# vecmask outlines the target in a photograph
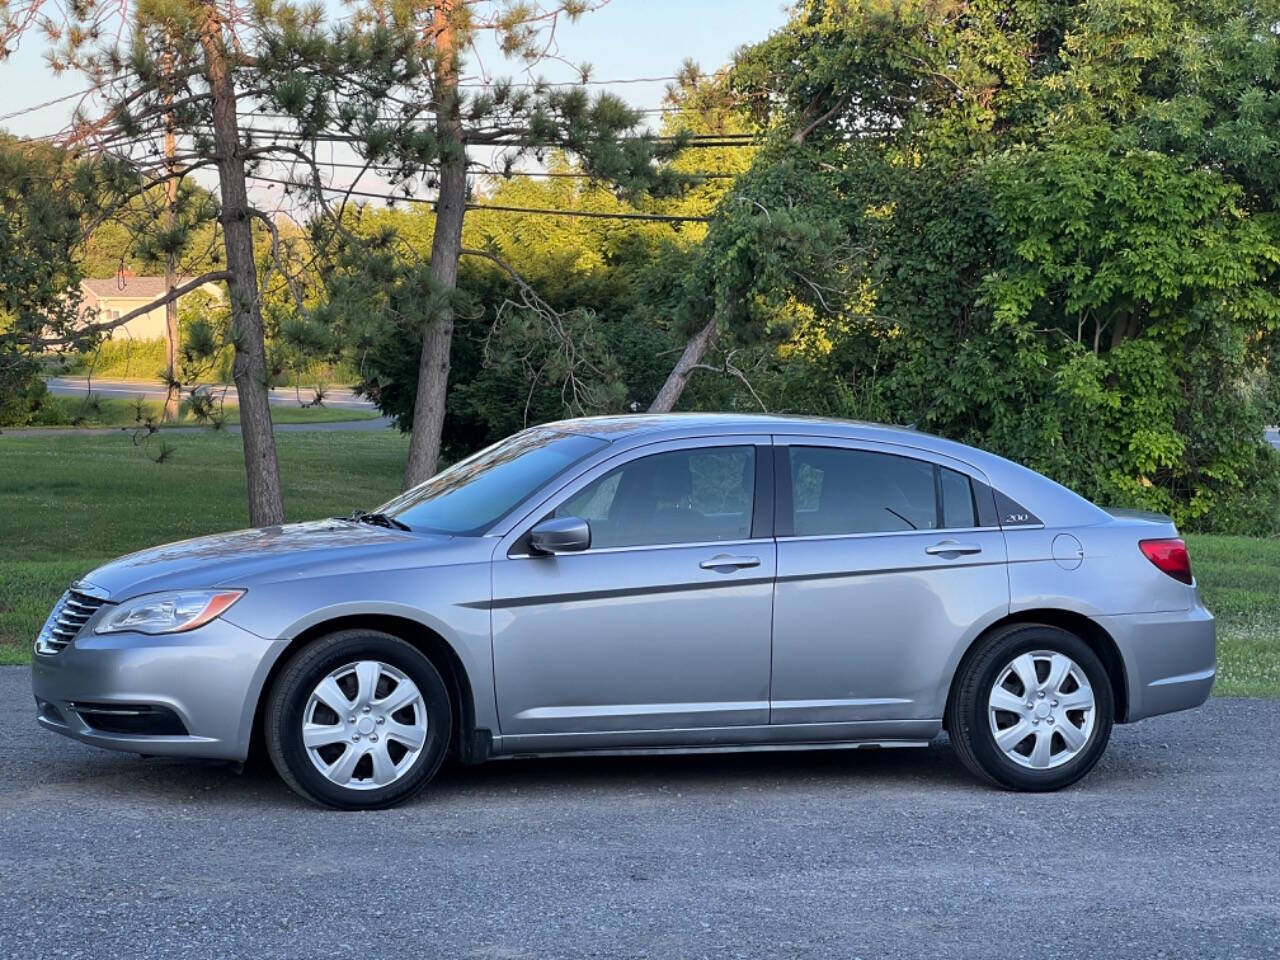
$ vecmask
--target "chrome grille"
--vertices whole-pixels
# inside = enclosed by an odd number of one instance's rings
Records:
[[[75,638],[88,620],[105,602],[105,597],[95,596],[88,587],[74,585],[60,599],[47,620],[36,641],[36,653],[49,655],[59,653]]]

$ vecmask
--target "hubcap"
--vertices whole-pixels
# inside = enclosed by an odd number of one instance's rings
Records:
[[[1018,655],[999,672],[989,698],[989,719],[992,734],[998,747],[1007,758],[1022,766],[1037,769],[1050,769],[1068,762],[1082,751],[1092,736],[1096,714],[1094,693],[1084,671],[1069,657],[1053,651],[1035,651]]]
[[[367,790],[384,787],[403,777],[413,766],[426,741],[428,722],[424,698],[415,683],[405,673],[386,663],[368,660],[350,663],[336,669],[318,683],[310,695],[303,713],[302,736],[308,757],[319,772],[334,783],[349,789]]]

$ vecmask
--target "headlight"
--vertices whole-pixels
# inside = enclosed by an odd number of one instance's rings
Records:
[[[150,634],[163,634],[187,631],[200,627],[229,609],[246,592],[242,590],[220,591],[180,591],[147,595],[123,603],[100,621],[94,631],[98,634],[129,631]]]

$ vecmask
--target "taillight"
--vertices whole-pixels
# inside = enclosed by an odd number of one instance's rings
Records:
[[[1145,556],[1158,568],[1166,574],[1189,585],[1193,583],[1189,554],[1184,541],[1178,538],[1143,540],[1139,542],[1139,546]]]

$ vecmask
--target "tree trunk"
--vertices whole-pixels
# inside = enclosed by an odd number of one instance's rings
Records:
[[[457,37],[451,19],[455,0],[436,0],[434,22],[439,24],[434,41],[436,56],[436,127],[443,149],[439,170],[439,187],[431,255],[431,273],[442,299],[438,313],[429,320],[423,339],[410,448],[404,479],[406,490],[436,473],[445,413],[454,326],[454,311],[448,298],[456,288],[466,202],[466,159],[464,133],[457,105],[458,60]]]
[[[1114,322],[1110,344],[1110,348],[1114,349],[1126,340],[1132,338],[1138,326],[1137,318],[1135,312],[1126,312],[1118,315]]]
[[[203,21],[200,27],[200,42],[205,62],[205,69],[213,100],[212,123],[217,154],[223,228],[234,347],[233,377],[237,390],[249,502],[250,524],[257,527],[283,523],[284,514],[277,456],[270,413],[263,319],[261,314],[244,160],[240,153],[236,92],[223,34],[222,18],[212,0],[202,0]]]
[[[718,315],[713,315],[706,325],[689,341],[679,360],[649,408],[649,413],[665,413],[673,410],[694,370],[714,345],[717,339]],[[846,96],[839,97],[834,105],[822,114],[818,114],[823,96],[829,95],[830,91],[825,90],[812,100],[801,113],[798,126],[790,138],[792,144],[803,145],[811,133],[838,113],[848,101]]]
[[[717,334],[718,316],[714,315],[707,323],[689,342],[663,386],[649,407],[649,413],[667,413],[673,410],[696,367],[715,344]]]
[[[166,422],[174,422],[178,419],[180,391],[177,379],[177,356],[179,344],[178,311],[177,298],[172,298],[166,305],[166,396],[162,419]],[[172,114],[166,114],[165,148],[166,164],[165,201],[165,231],[172,231],[175,225],[178,182],[173,159],[176,151]],[[166,257],[166,291],[171,295],[176,286],[177,254],[171,250]],[[167,66],[171,70],[171,57],[167,57]]]

